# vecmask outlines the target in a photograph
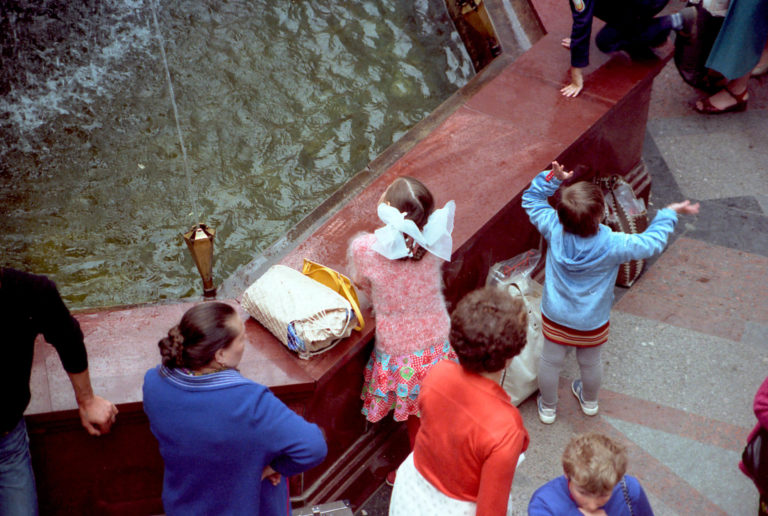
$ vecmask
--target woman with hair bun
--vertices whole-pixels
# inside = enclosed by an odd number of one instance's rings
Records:
[[[228,303],[206,302],[193,306],[159,343],[162,364],[146,372],[143,389],[144,409],[149,419],[151,430],[157,439],[165,465],[162,499],[165,511],[169,516],[195,514],[290,515],[286,477],[300,473],[317,465],[324,459],[327,449],[321,430],[295,413],[272,394],[268,388],[243,377],[237,369],[245,347],[244,325],[236,311]]]

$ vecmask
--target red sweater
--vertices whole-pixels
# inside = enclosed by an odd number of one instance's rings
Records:
[[[495,516],[505,513],[519,455],[528,448],[529,439],[518,411],[502,388],[491,380],[468,371],[452,361],[441,361],[430,370],[422,384],[419,400],[421,415],[421,425],[414,447],[414,461],[416,469],[434,486],[449,497],[477,503],[477,516]]]

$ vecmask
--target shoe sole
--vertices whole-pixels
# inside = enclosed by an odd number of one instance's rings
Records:
[[[582,411],[585,415],[592,416],[597,415],[598,411],[599,411],[599,407],[592,408],[588,408],[583,405],[581,398],[577,392],[572,382],[571,389],[573,394],[576,398],[579,403],[580,407]]]
[[[539,418],[540,422],[544,424],[549,425],[554,423],[556,419],[556,416],[543,416],[540,412],[539,414]]]
[[[555,422],[556,418],[556,414],[551,416],[547,416],[542,414],[538,409],[539,405],[539,401],[537,398],[537,411],[540,422],[547,425],[552,424]]]

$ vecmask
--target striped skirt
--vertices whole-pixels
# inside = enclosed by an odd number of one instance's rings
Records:
[[[579,347],[592,347],[602,345],[607,341],[609,333],[609,321],[598,328],[591,330],[577,330],[564,326],[552,321],[542,314],[542,331],[546,339],[554,343],[561,345]]]

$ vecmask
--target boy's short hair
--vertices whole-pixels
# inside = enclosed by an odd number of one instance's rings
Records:
[[[567,232],[584,237],[588,237],[597,234],[601,222],[604,216],[604,199],[603,194],[599,186],[591,182],[581,181],[561,189],[556,208],[559,220]]]
[[[460,364],[466,369],[479,373],[499,371],[505,367],[507,361],[520,353],[526,344],[527,326],[527,312],[521,299],[510,295],[498,287],[484,287],[468,294],[460,301],[451,315],[450,342],[459,359]]]
[[[575,436],[571,439],[566,447],[562,457],[562,462],[564,471],[569,480],[585,491],[593,495],[602,495],[610,493],[626,472],[628,460],[625,448],[605,435],[591,432]]]

